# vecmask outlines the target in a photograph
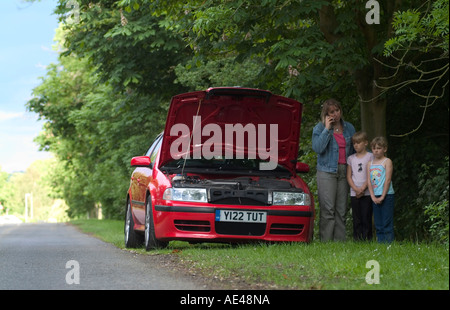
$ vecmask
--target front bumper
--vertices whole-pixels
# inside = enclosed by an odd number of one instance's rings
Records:
[[[155,229],[156,238],[165,241],[178,240],[207,242],[209,240],[215,242],[238,242],[256,240],[267,241],[290,242],[310,242],[312,239],[314,223],[314,212],[312,207],[308,206],[250,206],[220,205],[194,206],[187,204],[164,206],[166,205],[155,205],[154,209]],[[216,210],[261,211],[267,214],[265,223],[225,222],[217,221],[216,214]]]

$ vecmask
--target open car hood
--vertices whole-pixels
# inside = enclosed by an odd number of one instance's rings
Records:
[[[159,166],[163,166],[174,159],[186,158],[215,157],[219,154],[224,158],[255,158],[271,161],[264,170],[274,169],[274,161],[294,173],[298,154],[302,109],[302,104],[295,100],[276,95],[263,90],[233,87],[229,88],[222,87],[182,94],[173,97],[169,108],[160,155]]]

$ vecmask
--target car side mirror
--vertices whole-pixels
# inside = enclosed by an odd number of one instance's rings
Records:
[[[138,157],[133,157],[131,160],[131,166],[138,167],[148,167],[152,168],[152,164],[149,156],[136,156]]]
[[[297,172],[304,173],[306,173],[310,171],[310,168],[308,164],[300,162],[297,162],[295,167]]]

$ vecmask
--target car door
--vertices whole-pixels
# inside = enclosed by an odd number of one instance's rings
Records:
[[[144,225],[145,221],[145,201],[147,189],[150,182],[152,178],[152,167],[137,167],[133,172],[131,178],[131,205],[136,222],[137,225]],[[157,157],[154,155],[160,147],[162,135],[159,135],[151,146],[144,156]],[[153,159],[152,163],[155,161]]]

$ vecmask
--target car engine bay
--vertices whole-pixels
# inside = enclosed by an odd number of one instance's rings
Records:
[[[175,175],[172,179],[172,186],[175,188],[206,188],[208,195],[208,202],[218,204],[249,205],[262,205],[266,206],[271,204],[271,200],[272,191],[290,191],[303,193],[303,190],[294,187],[288,179],[281,179],[274,177],[239,177],[227,179],[210,179],[202,178],[197,175]]]

